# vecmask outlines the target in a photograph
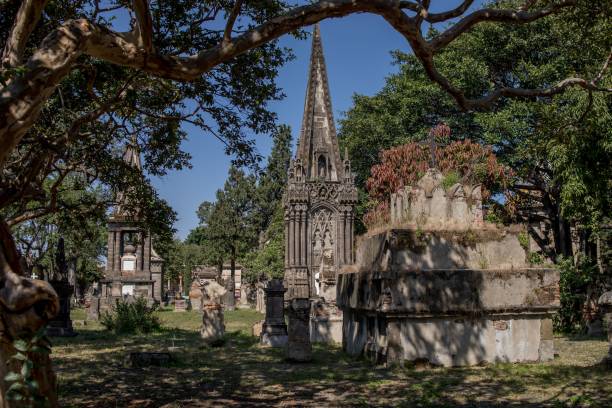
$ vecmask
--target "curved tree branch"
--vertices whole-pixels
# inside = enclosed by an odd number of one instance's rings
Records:
[[[42,12],[48,1],[49,0],[23,0],[19,8],[12,27],[4,47],[1,58],[2,68],[4,69],[16,67],[21,63],[27,41],[40,19]]]

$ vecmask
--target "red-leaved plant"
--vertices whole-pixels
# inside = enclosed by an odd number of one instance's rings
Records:
[[[413,142],[385,150],[380,153],[381,162],[371,168],[371,175],[365,184],[370,198],[370,208],[364,217],[364,223],[369,227],[389,223],[389,202],[391,194],[396,192],[402,187],[416,183],[426,172],[431,163],[431,155],[430,146],[426,143],[417,143]],[[499,163],[491,148],[468,140],[453,142],[445,146],[438,146],[435,150],[436,167],[445,176],[451,173],[456,173],[462,182],[474,184],[478,183],[482,185],[482,192],[483,200],[487,200],[492,192],[505,190],[509,184],[513,174],[511,170]],[[451,132],[450,128],[445,124],[440,124],[430,130],[430,137],[434,137],[436,143],[441,144],[449,139]]]

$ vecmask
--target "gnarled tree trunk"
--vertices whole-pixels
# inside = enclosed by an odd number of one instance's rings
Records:
[[[4,380],[6,375],[10,372],[20,372],[22,362],[10,358],[17,353],[13,342],[18,339],[29,340],[52,318],[59,312],[59,300],[53,288],[46,282],[27,278],[23,275],[14,241],[6,223],[0,218],[0,402],[2,407],[15,407],[24,406],[22,401],[8,401],[6,393],[11,384]],[[50,407],[57,407],[56,383],[49,355],[38,353],[30,353],[29,357],[34,364],[31,376],[38,384],[40,396],[48,400]]]

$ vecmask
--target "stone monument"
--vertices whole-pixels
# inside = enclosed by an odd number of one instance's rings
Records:
[[[312,341],[341,342],[342,313],[336,306],[336,292],[337,272],[342,266],[353,263],[354,222],[354,207],[357,201],[357,193],[349,159],[346,153],[343,161],[340,154],[333,116],[326,69],[319,26],[317,24],[314,29],[307,90],[302,126],[295,158],[290,165],[287,190],[284,197],[285,219],[285,275],[284,282],[287,289],[286,300],[299,299],[313,300],[319,305],[316,311],[310,311],[310,302],[296,302],[293,308],[308,305],[311,320],[309,329]]]
[[[308,299],[298,298],[291,300],[287,309],[289,318],[288,333],[287,360],[294,362],[308,362],[312,360],[312,345],[309,336],[310,314],[310,302]]]
[[[204,282],[203,289],[204,295],[203,306],[202,325],[200,333],[203,340],[207,343],[213,345],[217,344],[223,340],[225,327],[224,322],[223,308],[220,300],[226,295],[226,289],[221,285],[215,281]]]
[[[443,177],[437,169],[431,169],[414,185],[405,188],[391,198],[391,226],[364,238],[357,249],[356,263],[342,269],[338,281],[338,305],[344,311],[343,347],[350,355],[365,354],[377,362],[398,363],[409,361],[426,361],[433,365],[456,366],[495,362],[545,361],[554,358],[552,316],[559,307],[559,273],[555,269],[543,267],[533,268],[527,261],[527,254],[519,240],[519,233],[526,231],[523,225],[499,226],[483,222],[480,186],[461,183],[445,188],[442,183]]]
[[[189,294],[189,299],[192,310],[198,311],[202,310],[204,294],[203,288],[207,282],[216,281],[219,275],[217,269],[213,267],[209,267],[198,265],[192,271],[192,282]]]
[[[60,309],[58,315],[53,318],[48,324],[46,331],[47,336],[70,337],[78,335],[73,329],[72,321],[70,315],[70,304],[71,298],[74,292],[74,286],[69,283],[68,278],[68,269],[65,254],[63,237],[60,237],[57,245],[56,258],[56,267],[58,272],[49,283],[56,292],[59,298],[59,303]]]
[[[108,310],[114,306],[117,300],[131,296],[146,298],[150,304],[159,303],[162,299],[163,271],[163,260],[155,251],[152,245],[151,236],[139,219],[134,213],[135,209],[129,209],[129,201],[127,196],[123,191],[117,195],[117,205],[108,222],[108,238],[107,261],[105,276],[99,283],[98,292],[99,301],[91,303],[90,307],[98,307],[98,310],[89,311],[89,316],[95,316],[104,310]],[[126,146],[123,158],[126,163],[142,172],[139,150],[135,141]]]
[[[265,319],[262,328],[260,339],[260,344],[276,347],[282,347],[286,345],[288,337],[284,314],[284,294],[286,291],[281,280],[276,279],[272,279],[268,284],[265,290],[266,298],[266,306]]]

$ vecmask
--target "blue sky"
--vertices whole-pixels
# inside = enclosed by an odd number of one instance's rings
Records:
[[[410,53],[408,43],[379,16],[361,14],[321,22],[321,31],[328,72],[331,97],[336,123],[351,106],[353,93],[372,95],[382,88],[386,76],[397,71],[392,64],[391,51],[398,49]],[[217,190],[223,186],[231,160],[224,152],[223,145],[212,136],[190,126],[184,126],[189,138],[182,147],[192,155],[192,169],[171,172],[163,178],[154,178],[153,182],[161,197],[168,201],[178,214],[178,221],[175,226],[179,238],[184,238],[198,223],[195,211],[203,200],[213,201]],[[306,85],[311,40],[300,41],[286,35],[281,40],[281,45],[292,48],[296,58],[281,69],[277,82],[287,96],[281,101],[271,104],[271,109],[278,114],[278,123],[291,125],[294,141],[299,135]],[[255,136],[258,151],[266,158],[271,148],[271,139],[265,135]],[[435,1],[433,10],[448,9],[458,5],[460,1]]]

